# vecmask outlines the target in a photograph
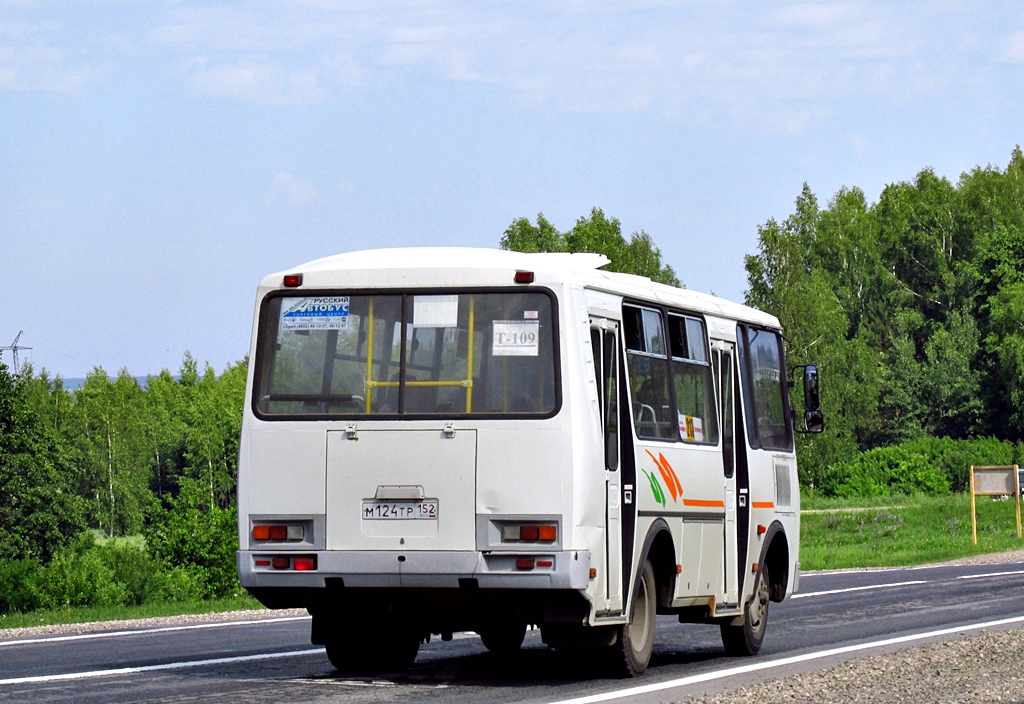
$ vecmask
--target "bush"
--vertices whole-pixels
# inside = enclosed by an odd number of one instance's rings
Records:
[[[58,553],[49,564],[35,571],[28,580],[28,585],[40,608],[54,609],[76,606],[104,606],[125,604],[129,599],[129,594],[124,585],[114,580],[114,574],[95,548],[82,552],[72,547]]]
[[[205,572],[200,568],[193,566],[179,566],[171,569],[165,573],[159,598],[164,601],[175,602],[186,602],[203,600],[210,595],[210,589],[205,580]]]
[[[0,614],[15,612],[25,612],[33,610],[38,607],[38,602],[28,583],[31,576],[38,567],[38,561],[34,559],[21,559],[0,563]]]
[[[870,450],[859,454],[848,461],[831,465],[823,473],[820,489],[822,495],[849,498],[920,494],[932,496],[939,496],[955,492],[959,493],[969,489],[969,466],[975,466],[1020,464],[1024,453],[1024,446],[991,438],[956,440],[945,438],[923,437],[897,445]]]
[[[886,496],[896,494],[922,494],[934,496],[950,493],[950,486],[942,469],[926,454],[906,444],[881,448],[862,453],[849,462],[829,467],[822,487],[823,493],[846,498]]]
[[[146,532],[147,547],[156,558],[173,567],[183,567],[198,573],[209,597],[222,597],[238,591],[236,552],[238,548],[237,527],[237,510],[233,507],[226,509],[204,506],[205,495],[196,487],[183,482],[181,495],[170,501],[170,509],[157,508]]]
[[[159,597],[164,590],[166,575],[161,569],[160,563],[141,546],[123,542],[109,542],[95,549],[99,558],[109,570],[113,580],[124,588],[126,599],[123,603],[134,605],[141,605]]]

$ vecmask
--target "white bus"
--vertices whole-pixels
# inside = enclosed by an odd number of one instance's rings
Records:
[[[241,443],[238,490],[240,583],[269,608],[304,607],[312,614],[312,639],[340,670],[368,672],[406,668],[429,637],[473,630],[493,652],[519,649],[528,626],[539,627],[543,642],[555,648],[590,648],[623,677],[646,669],[654,645],[656,613],[676,615],[680,621],[718,624],[728,652],[754,655],[764,639],[768,604],[793,594],[798,582],[799,497],[792,411],[781,331],[777,318],[733,302],[598,268],[609,261],[597,254],[535,254],[463,248],[407,248],[358,252],[321,259],[264,278],[258,289]],[[815,367],[803,368],[804,430],[821,430]]]

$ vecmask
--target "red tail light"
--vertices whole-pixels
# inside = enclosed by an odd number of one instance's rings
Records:
[[[316,571],[316,556],[309,556],[307,557],[295,557],[293,560],[293,569],[297,571]]]

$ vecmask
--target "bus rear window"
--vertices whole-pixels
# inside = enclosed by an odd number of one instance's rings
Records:
[[[323,418],[390,415],[547,415],[556,411],[556,335],[549,293],[518,290],[514,292],[354,294],[343,292],[272,296],[265,301],[261,315],[257,355],[254,409],[259,416]]]

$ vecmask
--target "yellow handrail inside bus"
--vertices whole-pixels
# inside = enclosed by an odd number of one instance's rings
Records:
[[[469,295],[470,303],[469,311],[467,365],[467,377],[464,383],[466,387],[466,412],[470,414],[472,405],[473,365],[474,336],[475,318],[475,296]]]
[[[374,299],[371,295],[369,301],[368,322],[367,326],[368,332],[367,361],[367,375],[365,399],[366,411],[367,415],[371,412],[372,390],[374,387],[372,367],[373,363],[374,314]]]
[[[469,337],[467,359],[467,373],[465,379],[447,380],[408,380],[403,383],[407,387],[464,387],[466,391],[466,412],[470,413],[472,408],[473,368],[473,355],[475,324],[475,299],[470,295],[469,320]],[[377,388],[397,387],[403,384],[399,381],[377,381],[373,379],[373,342],[374,320],[374,302],[371,296],[369,304],[368,321],[367,372],[365,401],[366,405],[366,413],[371,413],[372,391]]]
[[[425,387],[472,387],[472,379],[463,379],[459,380],[407,380],[404,385],[408,387],[414,386]],[[367,385],[374,388],[396,387],[402,383],[398,381],[370,381]]]

